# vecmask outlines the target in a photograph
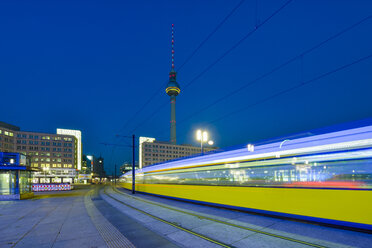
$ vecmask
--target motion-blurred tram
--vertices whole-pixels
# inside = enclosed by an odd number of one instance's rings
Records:
[[[249,149],[244,148],[168,162],[136,170],[136,191],[145,193],[235,209],[329,224],[367,230],[372,231],[372,126],[362,127],[307,137],[281,141],[255,146],[249,145]],[[132,185],[131,171],[121,176],[121,184],[124,188],[131,189]]]

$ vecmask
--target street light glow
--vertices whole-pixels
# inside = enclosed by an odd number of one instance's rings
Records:
[[[207,131],[202,130],[198,129],[200,130],[197,130],[196,135],[196,140],[200,142],[201,152],[202,155],[203,153],[203,143],[207,143],[208,145],[212,145],[215,143],[211,140],[209,140],[209,135]]]
[[[201,141],[202,137],[202,131],[201,130],[197,130],[196,135],[196,139],[199,141]]]
[[[203,142],[207,142],[208,140],[208,132],[204,131],[203,134]]]
[[[254,152],[254,145],[250,144],[249,145],[248,143],[247,148],[249,152]]]
[[[93,156],[92,155],[88,155],[86,156],[89,160],[93,160]]]

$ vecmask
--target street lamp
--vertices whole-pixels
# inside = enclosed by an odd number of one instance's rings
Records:
[[[200,130],[197,130],[196,134],[196,138],[199,142],[200,140],[201,150],[201,154],[203,154],[203,143],[209,143],[207,144],[212,145],[215,143],[211,140],[207,140],[209,139],[209,135],[207,131],[202,130],[198,129]]]
[[[46,177],[46,172],[47,170],[49,175],[49,168],[47,167],[43,167],[44,175],[44,183],[47,183],[46,180],[47,182]]]

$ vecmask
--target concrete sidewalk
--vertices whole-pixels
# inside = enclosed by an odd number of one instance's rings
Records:
[[[54,197],[32,200],[0,202],[0,247],[56,247],[90,247],[94,248],[107,247],[106,244],[93,224],[91,219],[87,213],[83,197],[88,190],[83,190],[74,193],[76,197],[67,196]]]

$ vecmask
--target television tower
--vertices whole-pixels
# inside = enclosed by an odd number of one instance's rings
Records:
[[[176,81],[176,73],[174,69],[174,24],[172,24],[172,38],[171,42],[172,52],[171,50],[172,58],[171,63],[172,65],[171,70],[169,74],[169,81],[166,88],[166,93],[170,96],[171,110],[170,131],[170,141],[172,144],[176,144],[176,108],[175,110],[176,104],[176,96],[180,93],[180,89],[179,85]]]

